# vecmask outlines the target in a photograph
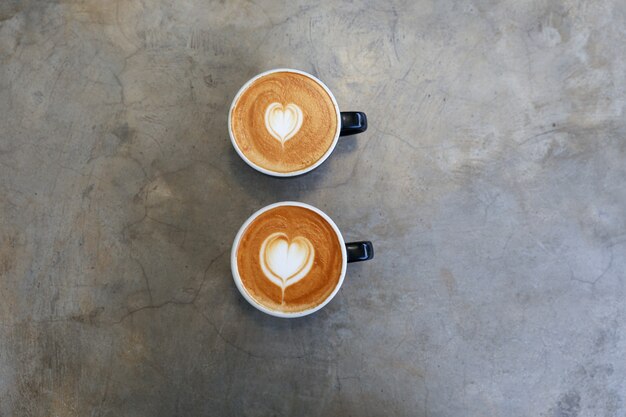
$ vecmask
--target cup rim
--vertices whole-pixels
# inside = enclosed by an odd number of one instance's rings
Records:
[[[278,177],[292,177],[304,174],[311,171],[320,165],[330,156],[337,144],[340,135],[341,125],[341,116],[338,104],[331,90],[318,78],[304,71],[288,68],[275,68],[258,74],[247,81],[238,91],[232,101],[228,115],[228,124],[229,136],[232,144],[239,156],[250,166],[256,170],[267,175]],[[284,173],[271,170],[262,167],[251,161],[242,151],[236,142],[232,128],[232,113],[234,108],[240,97],[254,81],[265,76],[277,72],[289,72],[299,74],[307,77],[318,83],[324,89],[331,99],[337,116],[337,128],[331,145],[325,153],[312,166],[295,171]]]
[[[325,213],[319,209],[311,205],[305,203],[293,201],[283,201],[268,205],[254,212],[241,226],[233,242],[231,250],[231,272],[236,286],[241,294],[252,306],[265,313],[276,317],[285,318],[296,318],[309,315],[319,310],[329,303],[335,297],[342,285],[345,277],[347,266],[347,254],[344,239],[339,229],[332,219]],[[271,309],[257,302],[247,291],[242,283],[237,264],[237,251],[239,243],[247,227],[261,214],[274,208],[283,206],[294,206],[306,208],[318,214],[331,225],[339,241],[342,254],[342,267],[340,277],[335,287],[330,295],[321,303],[309,309],[298,312],[283,312]]]

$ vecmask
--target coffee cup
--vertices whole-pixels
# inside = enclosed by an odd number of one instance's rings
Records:
[[[230,107],[228,121],[230,139],[238,155],[249,165],[256,170],[269,175],[281,177],[289,177],[304,174],[316,168],[328,158],[336,146],[339,137],[364,132],[367,128],[367,118],[364,112],[340,112],[335,97],[327,86],[317,78],[305,72],[293,69],[279,68],[258,74],[243,85],[234,98]]]
[[[255,212],[243,223],[234,240],[231,252],[231,269],[235,284],[243,297],[258,310],[276,317],[293,318],[309,315],[324,307],[336,295],[343,283],[348,263],[372,259],[374,255],[372,242],[366,241],[345,243],[339,228],[328,215],[313,206],[299,202],[286,201],[269,205]]]

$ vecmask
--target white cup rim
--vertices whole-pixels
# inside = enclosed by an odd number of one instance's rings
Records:
[[[228,119],[228,127],[230,139],[233,146],[240,157],[250,166],[256,170],[265,174],[278,177],[291,177],[301,175],[311,171],[319,166],[330,156],[337,144],[339,138],[341,127],[341,116],[337,102],[331,90],[318,78],[306,72],[300,70],[288,68],[276,68],[258,74],[249,80],[239,89],[232,102],[229,110]],[[299,74],[307,77],[315,81],[324,89],[331,99],[337,116],[337,128],[331,145],[321,158],[317,160],[314,164],[306,168],[300,170],[284,173],[271,170],[261,167],[249,159],[242,151],[236,142],[232,128],[232,113],[235,106],[240,97],[254,81],[262,77],[277,72],[289,72]]]
[[[343,283],[345,277],[347,266],[347,254],[344,239],[339,229],[332,219],[325,213],[319,209],[306,203],[291,201],[284,201],[268,205],[258,210],[247,219],[240,228],[234,240],[231,252],[231,270],[234,282],[242,296],[254,307],[263,312],[276,317],[285,318],[296,318],[306,316],[315,312],[321,309],[333,299],[338,292]],[[237,264],[237,251],[239,243],[246,229],[258,216],[267,211],[280,206],[293,206],[306,208],[318,214],[331,225],[339,241],[342,254],[342,267],[340,277],[332,293],[321,303],[309,309],[298,312],[283,312],[271,309],[257,302],[247,291],[242,283]]]

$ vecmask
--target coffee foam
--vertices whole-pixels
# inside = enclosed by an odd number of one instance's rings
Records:
[[[337,111],[333,100],[324,87],[311,78],[302,74],[284,71],[279,71],[265,75],[254,81],[238,96],[232,110],[230,122],[232,134],[238,147],[248,160],[265,169],[280,173],[288,173],[303,170],[313,165],[325,155],[333,144],[338,130]]]
[[[326,300],[337,286],[342,274],[343,257],[339,239],[331,225],[319,214],[307,208],[296,206],[280,206],[262,213],[246,228],[240,240],[237,250],[237,268],[244,288],[251,297],[260,304],[270,309],[281,312],[300,312],[313,308]]]

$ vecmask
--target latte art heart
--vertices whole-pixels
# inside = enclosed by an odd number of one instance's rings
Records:
[[[265,126],[269,133],[283,145],[299,131],[302,125],[303,119],[303,114],[299,106],[293,103],[290,103],[285,106],[279,103],[273,102],[267,108],[265,114]]]
[[[290,240],[286,234],[281,232],[277,232],[270,235],[265,239],[260,249],[260,258],[261,268],[264,274],[268,279],[281,288],[284,298],[284,292],[286,288],[294,284],[304,278],[310,271],[313,264],[315,253],[313,246],[307,238],[300,236],[294,238]]]

